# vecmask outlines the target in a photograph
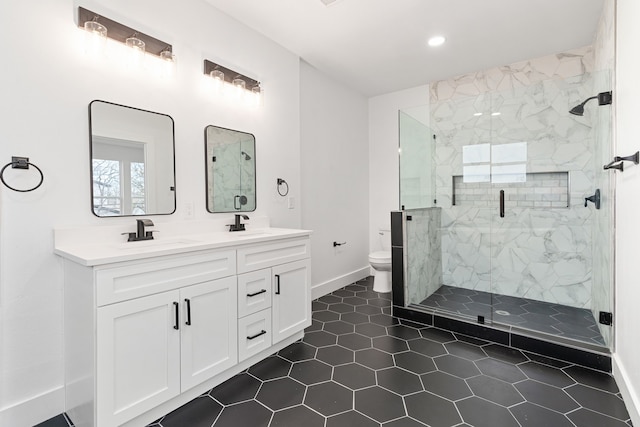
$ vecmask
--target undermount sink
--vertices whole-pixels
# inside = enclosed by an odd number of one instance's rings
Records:
[[[235,238],[253,238],[257,237],[270,236],[274,234],[267,231],[261,230],[246,230],[244,231],[240,231],[232,232],[228,233],[230,237]]]
[[[174,239],[158,239],[139,241],[134,241],[117,244],[114,246],[116,249],[123,250],[159,249],[160,249],[199,243],[198,240],[179,238]]]

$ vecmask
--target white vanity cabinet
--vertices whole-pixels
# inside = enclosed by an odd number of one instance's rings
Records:
[[[302,337],[304,328],[311,324],[309,232],[305,235],[255,242],[240,241],[217,248],[203,250],[201,246],[173,254],[150,255],[125,261],[119,253],[112,263],[104,256],[99,262],[83,261],[79,253],[55,248],[62,257],[65,279],[65,379],[66,410],[77,427],[107,427],[144,425],[177,408],[269,355]]]
[[[238,332],[239,356],[241,361],[269,346],[277,343],[297,332],[301,331],[311,324],[310,287],[310,279],[309,239],[295,241],[271,243],[238,249],[238,272],[246,272],[238,276],[239,288],[238,300],[239,326]]]

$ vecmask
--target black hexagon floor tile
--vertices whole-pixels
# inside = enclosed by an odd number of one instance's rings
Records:
[[[248,400],[254,398],[261,384],[261,382],[247,373],[241,373],[224,382],[209,392],[209,395],[224,405],[228,405]]]
[[[472,396],[473,394],[466,382],[462,379],[441,371],[436,371],[420,376],[425,390],[452,401],[455,401]]]
[[[215,427],[236,427],[241,426],[264,427],[268,427],[272,416],[273,412],[254,400],[253,400],[225,407],[218,418],[215,423]],[[187,424],[182,424],[186,426]]]
[[[332,346],[324,347],[318,349],[316,357],[317,359],[330,365],[335,366],[353,362],[354,360],[354,351],[337,345]]]
[[[353,409],[353,392],[345,387],[332,381],[315,385],[308,387],[304,401],[305,405],[325,416],[333,415]]]
[[[345,386],[352,390],[356,390],[376,385],[376,380],[375,371],[362,365],[353,363],[353,364],[342,365],[334,368],[333,373],[333,381]]]
[[[324,417],[315,412],[303,405],[299,405],[279,411],[274,413],[273,418],[270,424],[270,427],[289,427],[294,426],[317,427],[324,427],[325,421]]]
[[[355,411],[352,410],[347,412],[327,418],[326,427],[379,427],[380,424],[365,416]]]
[[[289,376],[306,385],[310,385],[330,380],[332,375],[332,367],[320,361],[314,359],[314,360],[303,361],[294,363]]]
[[[399,396],[379,387],[370,387],[372,388],[363,389],[355,392],[355,409],[373,419],[381,423],[399,418],[406,415],[402,398]]]
[[[505,408],[477,397],[471,397],[456,404],[465,422],[476,427],[520,427],[513,415]]]
[[[229,427],[247,426],[256,427],[368,427],[481,426],[630,427],[630,419],[612,376],[550,358],[520,351],[494,343],[488,343],[444,330],[394,318],[388,315],[390,295],[372,292],[372,279],[368,278],[313,301],[313,323],[306,331],[304,341],[298,341],[155,422],[152,427],[196,426]],[[65,427],[65,417],[58,416],[37,427]],[[522,305],[521,299],[500,296],[500,304]],[[476,300],[483,295],[464,289],[461,295]]]
[[[412,351],[408,351],[406,352],[400,353],[393,355],[396,366],[417,374],[422,374],[433,371],[437,369],[432,358],[423,355]]]
[[[420,421],[430,426],[454,426],[462,422],[457,409],[453,403],[443,398],[428,392],[423,392],[404,397],[408,416]]]
[[[377,382],[379,386],[391,391],[400,395],[406,395],[418,392],[423,390],[422,384],[419,377],[415,374],[396,367],[393,367],[381,370],[376,372]]]
[[[202,396],[193,400],[165,416],[161,422],[164,427],[181,427],[187,425],[191,427],[210,427],[215,421],[224,407],[208,396]]]
[[[394,363],[392,355],[379,350],[371,348],[371,349],[360,350],[355,352],[355,361],[358,363],[373,369],[381,369],[390,367],[395,365]]]
[[[264,405],[274,411],[297,405],[302,403],[305,392],[305,386],[289,377],[264,382],[255,399]]]
[[[288,375],[293,362],[291,362],[277,356],[271,356],[259,362],[248,369],[248,372],[259,379],[264,381],[284,377]]]

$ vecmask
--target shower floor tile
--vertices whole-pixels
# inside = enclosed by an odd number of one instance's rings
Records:
[[[606,345],[591,311],[587,309],[578,308],[522,298],[466,289],[443,285],[430,296],[419,304],[443,312],[451,312],[472,317],[483,316],[496,322],[584,342],[602,346]]]

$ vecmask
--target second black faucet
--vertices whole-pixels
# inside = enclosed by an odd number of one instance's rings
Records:
[[[249,220],[249,216],[242,214],[235,214],[235,220],[234,224],[229,224],[230,229],[229,230],[230,232],[241,231],[245,231],[245,224],[241,222],[241,218],[246,219],[244,220]]]

